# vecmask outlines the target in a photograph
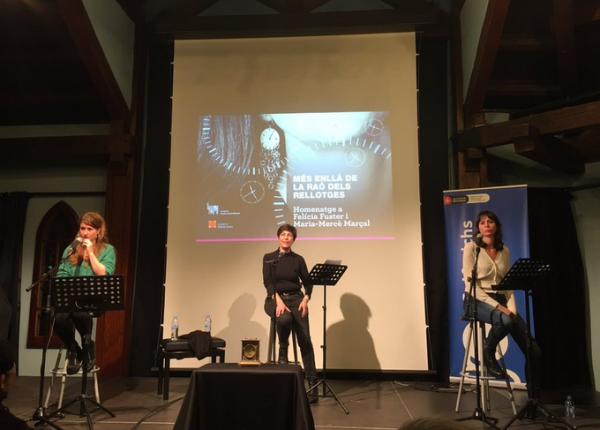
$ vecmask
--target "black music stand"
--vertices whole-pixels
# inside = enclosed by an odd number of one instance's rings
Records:
[[[323,285],[324,296],[323,303],[323,345],[320,346],[323,350],[323,376],[318,383],[311,387],[307,392],[308,393],[314,390],[318,393],[317,389],[319,385],[323,385],[323,392],[322,397],[326,397],[329,391],[348,415],[348,410],[327,382],[326,353],[326,315],[327,311],[326,302],[326,296],[327,286],[335,286],[348,267],[344,265],[326,264],[316,264],[310,272],[310,278],[314,285]]]
[[[123,276],[93,276],[53,278],[53,304],[56,313],[69,313],[85,311],[89,314],[91,323],[91,318],[98,317],[107,311],[118,310],[124,310],[123,283]],[[70,412],[66,410],[73,404],[78,402],[80,406],[80,412],[79,416],[87,418],[88,428],[93,429],[92,421],[90,414],[99,409],[115,418],[115,415],[87,394],[87,381],[89,350],[91,339],[89,327],[82,340],[83,348],[82,381],[81,392],[77,397],[52,413],[50,417]],[[86,402],[90,403],[96,408],[90,411]]]
[[[574,430],[576,428],[552,412],[545,406],[542,403],[539,397],[539,387],[533,387],[536,382],[533,376],[533,364],[531,358],[531,345],[532,341],[531,330],[530,298],[537,282],[543,279],[550,271],[550,265],[542,261],[523,258],[517,260],[496,288],[498,290],[521,290],[525,292],[526,300],[526,322],[527,338],[526,350],[527,372],[527,385],[528,399],[526,403],[508,423],[504,426],[503,430],[509,428],[517,418],[522,419],[526,417],[531,420],[535,421],[538,415],[538,409],[542,410],[548,421],[555,420]]]

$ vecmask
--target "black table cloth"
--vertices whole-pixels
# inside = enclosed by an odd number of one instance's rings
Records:
[[[210,363],[193,372],[183,403],[173,430],[217,430],[221,429],[252,430],[314,430],[314,422],[305,390],[302,368],[296,365],[263,365],[259,367],[240,367],[236,364]]]

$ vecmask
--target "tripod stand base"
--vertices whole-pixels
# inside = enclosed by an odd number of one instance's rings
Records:
[[[80,409],[79,417],[86,417],[88,424],[89,429],[93,429],[91,414],[92,413],[98,410],[101,410],[106,413],[112,417],[115,417],[115,414],[97,402],[89,395],[85,395],[79,394],[76,398],[69,402],[61,408],[52,413],[50,417],[57,415],[62,415],[66,413],[77,414],[66,409],[75,403],[79,403]],[[90,410],[87,403],[88,401],[95,409]]]
[[[315,390],[318,396],[318,388],[321,384],[323,387],[323,393],[321,397],[328,397],[327,393],[330,393],[344,410],[346,414],[350,414],[348,410],[343,403],[339,398],[325,379],[321,379],[318,383],[311,387],[307,392],[307,394]]]
[[[490,417],[486,415],[482,408],[476,408],[471,416],[462,418],[455,420],[460,422],[469,420],[480,421],[495,429],[500,430],[500,428],[496,424],[498,421],[498,419],[494,417]]]
[[[575,430],[577,427],[569,423],[552,412],[538,400],[529,398],[527,402],[509,422],[504,426],[503,430],[510,427],[516,419],[529,419],[533,421],[537,419],[539,410],[546,416],[546,422],[558,422],[564,425],[570,429]]]
[[[62,430],[63,429],[54,423],[49,419],[53,414],[49,416],[46,416],[44,407],[39,407],[34,414],[28,421],[36,421],[34,427],[43,425],[52,427],[58,430]]]

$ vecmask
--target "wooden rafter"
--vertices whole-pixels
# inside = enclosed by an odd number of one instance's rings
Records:
[[[479,127],[469,129],[457,134],[454,139],[458,150],[466,150],[472,148],[488,148],[512,143],[511,129],[519,125],[528,124],[538,130],[540,135],[555,135],[580,131],[600,125],[600,101],[597,101],[524,117],[504,122],[490,124]]]
[[[541,135],[539,130],[535,127],[528,123],[523,123],[511,127],[509,132],[515,149],[515,153],[521,155],[559,171],[569,174],[576,175],[583,173],[585,169],[583,157],[578,149],[551,135]]]
[[[499,47],[508,10],[510,4],[510,0],[490,0],[489,2],[480,37],[474,65],[469,84],[465,101],[465,117],[468,126],[473,126],[477,124],[473,116],[481,112],[483,107],[487,88],[492,72],[497,51]]]

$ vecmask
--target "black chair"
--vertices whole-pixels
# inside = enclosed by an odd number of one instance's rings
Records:
[[[163,394],[163,400],[169,400],[170,359],[175,359],[179,360],[185,358],[192,358],[197,357],[189,346],[187,339],[179,339],[175,340],[167,339],[163,339],[160,343],[158,353],[158,387],[157,394]],[[212,337],[212,349],[206,357],[211,357],[211,362],[216,363],[218,358],[220,363],[224,363],[225,359],[225,354],[226,340],[216,337]]]

